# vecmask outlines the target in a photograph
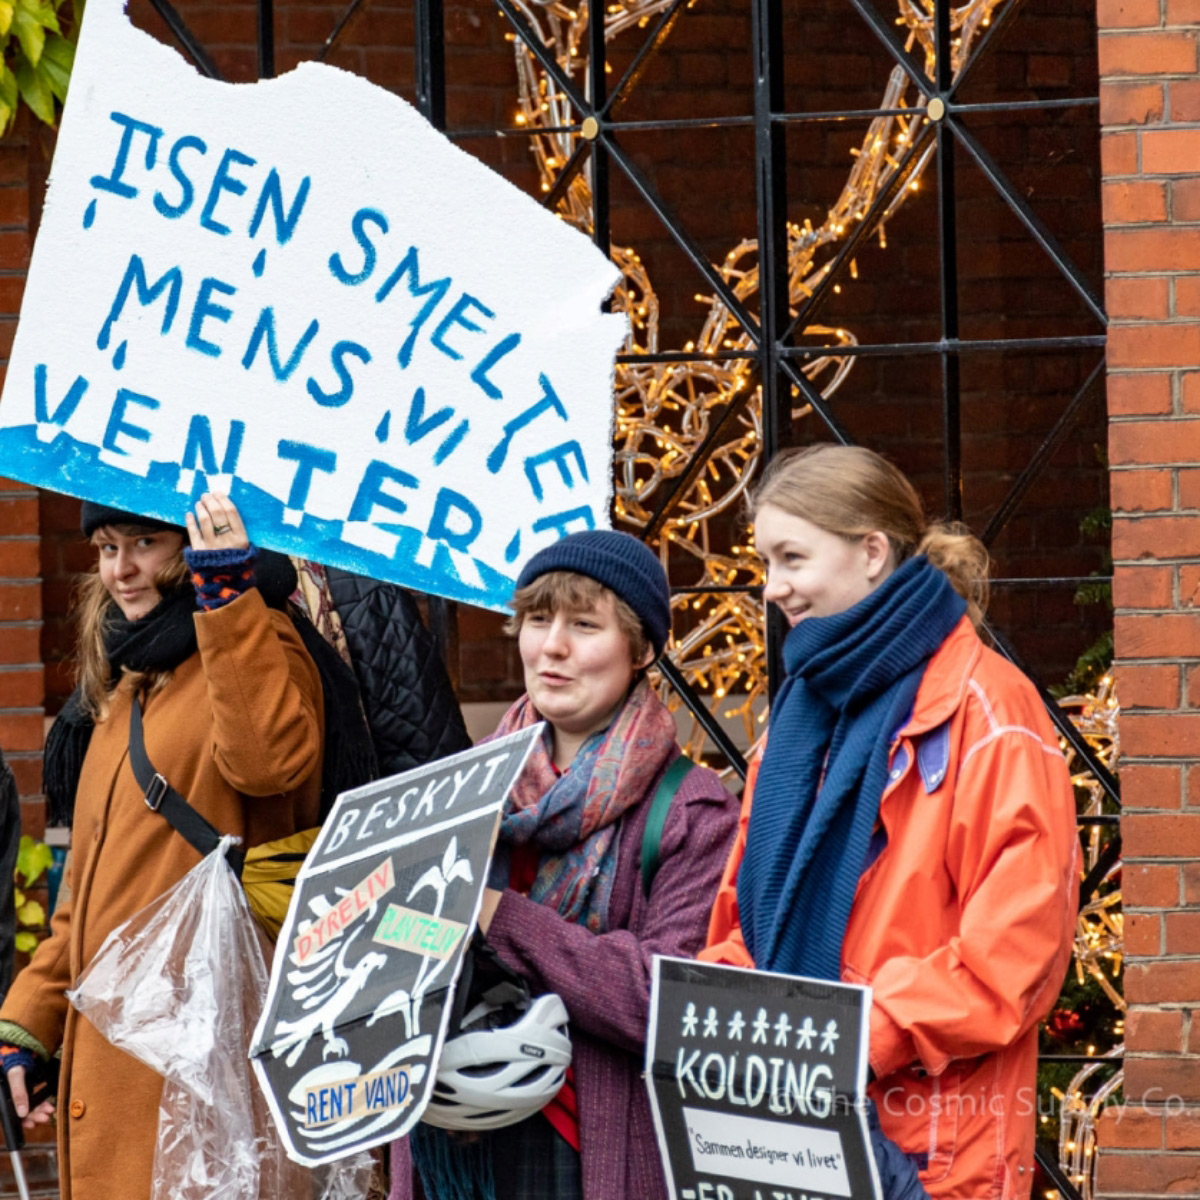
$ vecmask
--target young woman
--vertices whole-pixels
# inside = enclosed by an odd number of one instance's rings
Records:
[[[45,755],[46,791],[64,817],[73,809],[73,859],[49,936],[14,982],[0,1011],[0,1040],[16,1106],[28,1125],[48,1121],[57,1106],[60,1184],[63,1200],[110,1196],[133,1200],[150,1195],[162,1078],[113,1046],[70,1006],[64,994],[113,929],[179,881],[200,856],[160,813],[149,810],[129,764],[130,714],[135,696],[143,706],[145,750],[151,763],[218,831],[239,836],[247,846],[286,836],[317,823],[324,785],[334,793],[354,780],[338,777],[354,748],[365,745],[360,712],[325,711],[323,681],[334,697],[349,674],[311,627],[303,628],[283,610],[297,579],[287,559],[254,550],[231,500],[205,494],[183,528],[85,502],[82,528],[97,549],[97,572],[85,577],[79,600],[79,687],[52,729]],[[61,1049],[62,1071],[59,1095],[27,1113],[25,1069]]]
[[[653,1200],[667,1196],[642,1072],[652,955],[693,955],[703,944],[708,917],[736,824],[736,803],[711,771],[691,768],[674,796],[661,837],[659,869],[646,896],[639,864],[649,809],[661,778],[680,753],[673,720],[644,675],[664,647],[670,628],[669,590],[659,561],[629,534],[597,531],[572,535],[532,557],[518,578],[514,620],[527,691],[505,716],[497,733],[509,733],[544,719],[547,733],[515,788],[502,822],[491,888],[486,892],[480,924],[500,958],[524,978],[534,994],[558,993],[568,1012],[574,1063],[566,1085],[547,1109],[464,1147],[462,1138],[423,1127],[412,1141],[428,1200],[484,1199],[464,1178],[463,1155],[480,1151],[497,1200],[614,1200],[619,1197]],[[393,1158],[393,1199],[412,1195],[406,1143],[397,1143]]]
[[[772,709],[768,740],[744,803],[741,826],[710,929],[708,960],[870,985],[870,1089],[883,1130],[918,1167],[921,1182],[932,1197],[1025,1197],[1032,1184],[1037,1026],[1057,995],[1070,956],[1077,890],[1075,812],[1071,783],[1048,716],[1028,679],[982,643],[975,629],[986,603],[987,553],[962,529],[926,524],[916,491],[898,470],[869,450],[820,445],[775,460],[752,501],[755,541],[767,569],[765,593],[792,626],[783,647],[786,676]]]

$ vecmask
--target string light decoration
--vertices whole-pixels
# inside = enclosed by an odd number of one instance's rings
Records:
[[[1104,1059],[1119,1061],[1124,1053],[1124,1014],[1127,1006],[1118,986],[1123,954],[1123,925],[1119,882],[1120,860],[1108,867],[1083,901],[1077,921],[1074,951],[1074,972],[1077,983],[1094,980],[1117,1014],[1110,1031],[1114,1044],[1101,1052]],[[1059,1163],[1086,1200],[1093,1200],[1096,1170],[1096,1121],[1124,1083],[1123,1069],[1113,1070],[1104,1062],[1091,1062],[1080,1069],[1062,1089],[1052,1089],[1059,1104]],[[1113,773],[1120,759],[1119,715],[1120,709],[1112,676],[1106,674],[1089,695],[1067,697],[1060,701],[1096,758]],[[1110,802],[1093,773],[1071,748],[1062,743],[1079,802],[1079,814],[1085,821],[1110,815]],[[1084,824],[1082,876],[1087,880],[1098,867],[1108,841],[1103,822]]]
[[[748,742],[755,742],[766,719],[767,667],[760,589],[764,573],[751,545],[725,545],[717,518],[737,508],[754,478],[762,452],[761,394],[755,387],[740,410],[733,433],[710,451],[703,471],[673,505],[657,544],[664,566],[671,558],[673,583],[681,584],[680,559],[694,563],[694,574],[672,601],[678,617],[668,654],[716,715],[743,722]],[[634,248],[612,245],[609,253],[622,274],[611,306],[628,317],[630,331],[624,350],[634,361],[617,363],[615,385],[615,514],[622,523],[644,529],[664,490],[683,473],[728,403],[753,387],[754,345],[719,296],[696,296],[707,308],[698,335],[682,348],[698,360],[638,363],[637,356],[660,353],[659,301],[645,264]],[[851,156],[846,183],[822,223],[787,224],[789,292],[793,315],[831,271],[838,249],[864,220],[879,196],[892,195],[870,232],[885,249],[887,223],[918,189],[934,150],[932,142],[912,162],[901,163],[926,118],[924,97],[899,66],[890,73],[876,116]],[[559,172],[578,150],[582,133],[568,98],[557,89],[519,37],[511,33],[517,67],[517,125],[536,131],[530,140],[544,195],[554,190]],[[1122,939],[1118,862],[1104,875],[1079,914],[1075,946],[1075,977],[1094,980],[1118,1012],[1109,1058],[1121,1058],[1124,1003],[1119,991]],[[1089,1200],[1094,1182],[1096,1118],[1122,1081],[1120,1072],[1095,1084],[1105,1065],[1089,1064],[1060,1092],[1060,1164]],[[588,6],[513,0],[568,76],[586,83]],[[1094,694],[1061,701],[1087,742],[1111,771],[1119,760],[1118,705],[1111,678],[1105,677]],[[804,376],[827,401],[841,387],[857,359],[837,351],[858,344],[851,330],[811,324],[802,332],[826,353],[803,362]],[[951,10],[952,68],[956,77],[972,47],[1006,0],[967,0]],[[926,75],[935,78],[934,0],[896,0],[908,50],[922,51]],[[729,251],[717,270],[739,301],[746,305],[758,292],[757,241],[746,238]],[[672,0],[614,0],[603,12],[607,42],[670,8]],[[591,233],[591,161],[561,191],[557,210],[562,218]],[[1097,780],[1064,742],[1083,817],[1102,816],[1106,799]],[[1084,877],[1094,869],[1104,849],[1103,825],[1086,825]],[[706,735],[694,721],[686,752],[698,758]],[[793,422],[812,413],[793,387]],[[857,262],[850,262],[850,281],[858,278]]]
[[[711,522],[740,504],[761,457],[761,403],[757,388],[741,411],[734,434],[713,450],[701,475],[674,505],[658,544],[664,563],[673,547],[676,580],[681,557],[692,560],[696,570],[686,584],[700,590],[675,596],[681,632],[671,645],[671,658],[720,716],[741,720],[751,741],[765,716],[766,665],[761,604],[753,590],[762,584],[762,570],[750,546],[722,546]],[[664,487],[680,475],[709,432],[713,417],[750,384],[755,363],[750,358],[666,363],[619,363],[616,372],[616,517],[625,524],[644,527]],[[925,118],[924,99],[899,66],[891,72],[879,108],[912,110],[872,119],[861,144],[853,150],[846,183],[822,224],[787,225],[789,290],[793,306],[808,298],[830,271],[837,249],[894,182],[904,153]],[[517,36],[512,33],[517,69],[517,125],[539,131],[530,139],[544,194],[552,191],[559,171],[576,151],[581,137],[571,105]],[[610,255],[623,274],[612,307],[627,314],[631,331],[624,351],[631,355],[659,353],[659,302],[645,265],[635,249],[613,245]],[[517,0],[517,7],[571,78],[586,77],[588,6]],[[849,329],[812,325],[803,332],[830,351],[803,364],[806,377],[827,399],[839,389],[856,360],[835,351],[857,343]],[[698,296],[708,308],[698,334],[683,350],[701,356],[753,350],[753,343],[719,297]],[[953,63],[956,70],[1004,0],[972,0],[952,10]],[[907,48],[920,47],[931,79],[935,66],[933,0],[901,0],[898,22],[907,29]],[[748,238],[730,250],[718,270],[740,302],[748,302],[758,290],[757,242]],[[669,8],[670,0],[621,0],[607,5],[604,17],[608,41]],[[558,204],[560,216],[583,230],[591,230],[590,174],[587,168],[574,176]],[[885,247],[887,222],[917,189],[933,152],[932,141],[907,168],[907,182],[890,198],[872,232]],[[697,723],[687,746],[698,754],[705,735]],[[809,413],[794,388],[793,420]]]

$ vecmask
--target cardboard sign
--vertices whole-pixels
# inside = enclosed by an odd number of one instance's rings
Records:
[[[401,99],[347,72],[310,62],[275,80],[236,86],[203,78],[175,52],[129,25],[120,0],[90,0],[0,409],[0,474],[176,522],[204,489],[230,492],[256,543],[473,603],[501,608],[526,557],[570,531],[607,526],[612,484],[613,356],[626,331],[625,318],[599,311],[620,273],[586,238],[442,136]]]
[[[655,956],[647,1056],[647,1082],[665,1171],[674,1200],[883,1200],[870,1146],[865,1106],[870,989]]]
[[[508,792],[544,727],[539,725],[340,796],[298,876],[295,893],[279,937],[266,1005],[254,1035],[251,1058],[290,1157],[306,1165],[321,1164],[402,1136],[419,1118],[430,1097],[456,978],[477,917],[499,815]]]

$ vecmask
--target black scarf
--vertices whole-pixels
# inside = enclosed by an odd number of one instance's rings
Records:
[[[353,672],[302,613],[287,601],[297,584],[295,570],[284,555],[261,549],[255,566],[255,582],[268,606],[288,613],[306,649],[319,671],[324,699],[325,734],[320,812],[322,822],[340,793],[368,782],[377,776],[376,759]],[[195,592],[190,582],[164,594],[158,606],[137,621],[127,621],[118,611],[106,622],[105,643],[112,683],[117,683],[123,670],[155,672],[172,670],[198,650],[193,614],[198,610]],[[71,825],[77,785],[95,723],[77,686],[53,724],[46,741],[43,760],[44,789],[48,802],[48,824]]]

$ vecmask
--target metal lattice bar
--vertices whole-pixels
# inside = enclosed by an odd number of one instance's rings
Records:
[[[275,50],[274,9],[273,0],[258,0],[257,9],[257,59],[258,75],[260,79],[269,79],[275,77]]]
[[[182,18],[169,0],[150,0],[152,6],[165,23],[178,44],[194,62],[204,75],[212,79],[223,80],[223,76],[203,47],[195,38]]]
[[[1048,352],[1087,347],[1104,347],[1108,344],[1106,334],[1039,338],[986,339],[959,339],[922,342],[870,343],[846,346],[827,344],[817,347],[781,348],[780,354],[785,357],[803,359],[873,356],[896,357],[939,354],[949,351],[959,354],[978,352],[1017,351]]]
[[[1003,199],[1083,300],[1093,315],[1101,322],[1106,324],[1107,320],[1102,301],[1095,293],[1083,274],[1061,247],[1057,240],[978,141],[956,120],[950,119],[949,124],[955,135]]]
[[[590,106],[571,79],[564,73],[552,51],[544,44],[536,31],[530,29],[524,17],[510,0],[494,0],[497,6],[509,21],[520,39],[534,57],[553,83],[571,102],[574,108],[584,117],[594,115]]]
[[[442,0],[416,0],[414,11],[414,36],[417,52],[415,76],[417,108],[436,129],[444,130],[446,122],[446,103],[444,10]]]
[[[944,105],[936,111],[932,101],[929,109],[934,119],[938,184],[937,196],[940,262],[940,312],[943,343],[957,343],[959,332],[957,208],[954,142],[944,123]],[[948,348],[941,353],[943,434],[944,444],[944,510],[948,520],[961,520],[963,509],[961,392],[960,361],[957,352]],[[950,0],[935,0],[935,80],[938,91],[945,94],[952,82]]]
[[[350,0],[350,2],[315,57],[315,61],[324,61],[328,55],[336,45],[346,27],[362,4],[364,0]],[[419,71],[424,56],[417,55],[417,70]]]
[[[1014,20],[1024,4],[1025,0],[1008,0],[1008,2],[993,19],[968,60],[961,67],[949,90],[949,94],[943,97],[947,102],[951,101],[962,88],[980,64],[988,57],[998,43],[1002,40],[1003,34]]]
[[[859,220],[806,299],[800,306],[784,335],[785,339],[801,333],[804,327],[815,319],[842,275],[859,253],[862,245],[873,233],[900,191],[907,186],[927,149],[931,134],[929,126],[923,126],[912,138],[888,183],[880,191],[863,217]]]
[[[1040,476],[1054,453],[1078,420],[1084,402],[1095,384],[1102,376],[1106,360],[1102,356],[1024,469],[1012,485],[979,537],[985,546],[990,546],[1007,525],[1021,501]]]
[[[737,296],[662,199],[646,177],[618,143],[611,128],[601,129],[600,138],[611,153],[613,159],[663,225],[738,322],[747,336],[758,344],[761,336],[758,322]]]
[[[554,183],[542,201],[543,207],[552,210],[556,209],[558,204],[566,195],[572,182],[586,163],[591,147],[591,143],[581,140],[576,143],[568,159],[556,176]]]
[[[636,84],[653,58],[665,43],[683,10],[690,0],[673,0],[668,9],[664,11],[651,34],[643,43],[623,75],[602,106],[597,105],[597,117],[602,120],[607,118],[614,108],[622,102],[628,93]]]
[[[889,22],[873,5],[871,0],[850,0],[850,3],[863,20],[889,52],[899,66],[903,68],[912,83],[924,94],[928,94],[930,90],[930,83],[920,64],[911,54],[897,36],[894,24]]]

